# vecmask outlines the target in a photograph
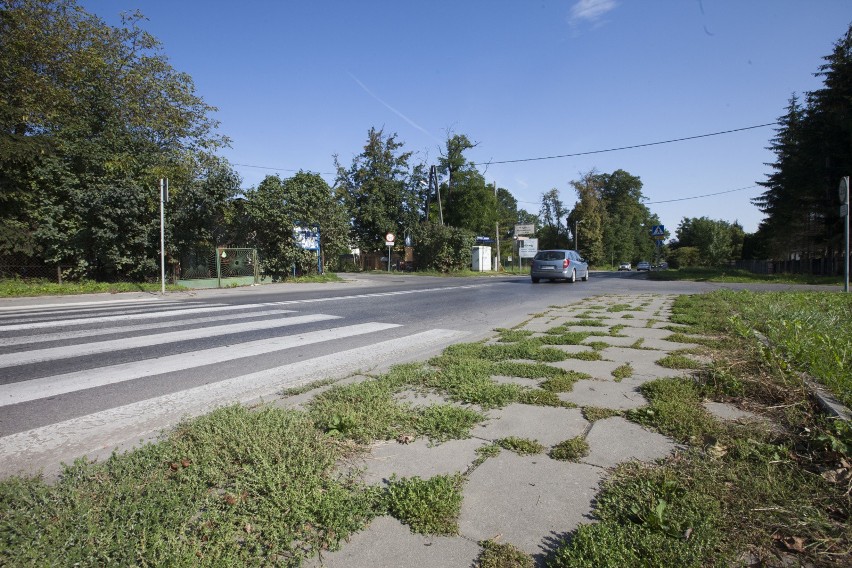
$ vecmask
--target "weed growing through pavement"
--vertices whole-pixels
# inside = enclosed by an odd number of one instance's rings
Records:
[[[588,455],[590,450],[589,444],[582,435],[561,442],[552,448],[548,455],[553,459],[563,461],[578,461],[579,459]]]
[[[622,414],[622,411],[612,409],[589,406],[584,406],[582,410],[584,418],[591,423],[614,416],[618,416]]]
[[[542,382],[539,386],[543,389],[554,393],[565,392],[570,392],[573,388],[574,384],[579,380],[587,379],[591,378],[591,375],[574,371],[567,371],[560,376],[552,377]]]
[[[623,379],[628,378],[632,375],[634,371],[632,367],[629,363],[627,363],[620,366],[613,370],[611,374],[614,378],[616,382],[621,382]]]
[[[476,561],[476,568],[534,568],[535,564],[533,558],[523,552],[513,545],[508,543],[498,543],[493,540],[487,540],[478,542],[482,550]]]
[[[621,316],[623,320],[624,319],[633,319],[635,316],[631,314],[625,314]]]
[[[596,351],[600,351],[607,348],[612,347],[609,343],[602,341],[592,341],[583,344],[590,347]]]
[[[536,440],[526,438],[512,437],[501,438],[495,441],[501,448],[512,451],[519,455],[531,455],[540,453],[544,451],[544,446]]]
[[[673,352],[657,361],[655,362],[660,366],[671,369],[698,369],[702,366],[700,363],[678,352]]]
[[[440,405],[431,405],[424,408],[417,422],[417,431],[434,442],[441,442],[453,439],[463,439],[469,437],[470,429],[476,424],[485,420],[485,415],[470,409],[451,404],[444,404]]]
[[[389,513],[403,523],[408,525],[413,532],[422,534],[453,535],[458,534],[458,518],[461,510],[463,477],[459,474],[434,476],[425,480],[417,476],[409,478],[397,478],[395,474],[391,476],[385,499],[385,504]]]

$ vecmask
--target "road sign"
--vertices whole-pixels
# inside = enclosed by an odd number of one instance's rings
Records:
[[[530,235],[534,234],[535,230],[535,224],[516,224],[514,227],[514,232],[515,236],[523,236]]]
[[[519,240],[519,257],[523,259],[524,258],[533,258],[538,251],[538,238],[531,238],[529,239]]]
[[[651,236],[656,237],[665,237],[665,228],[662,224],[657,226],[652,226],[651,231]]]
[[[845,217],[849,214],[848,213],[849,204],[844,203],[844,204],[840,206],[840,211],[839,209],[840,217]]]
[[[386,241],[386,246],[390,247],[394,245],[395,238],[395,234],[388,232],[385,237]]]

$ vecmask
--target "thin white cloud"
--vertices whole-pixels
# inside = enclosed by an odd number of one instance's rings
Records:
[[[351,73],[348,73],[351,78],[369,95],[388,109],[401,118],[413,127],[430,137],[440,142],[440,140],[409,118],[376,95],[361,81]]]
[[[614,9],[617,5],[616,0],[580,0],[570,9],[570,22],[577,23],[581,21],[596,22],[606,14]]]

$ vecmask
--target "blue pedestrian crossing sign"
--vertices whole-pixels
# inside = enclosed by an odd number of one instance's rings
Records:
[[[665,227],[662,225],[658,225],[656,226],[652,226],[651,229],[651,236],[654,237],[665,237]]]

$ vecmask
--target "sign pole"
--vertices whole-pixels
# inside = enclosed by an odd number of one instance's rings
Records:
[[[165,261],[164,238],[164,205],[166,198],[166,187],[167,181],[162,178],[159,180],[160,198],[160,253],[161,259],[161,294],[165,296]]]
[[[845,175],[841,180],[839,187],[839,195],[841,203],[840,212],[844,219],[844,293],[849,293],[849,280],[850,248],[849,238],[850,228],[849,213],[850,203],[850,194],[849,177]]]

